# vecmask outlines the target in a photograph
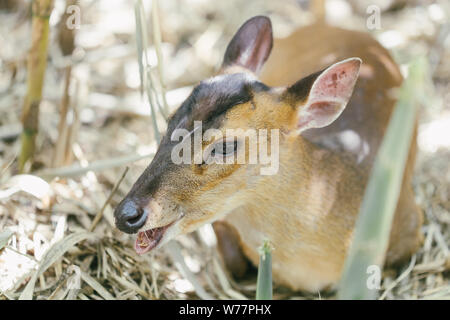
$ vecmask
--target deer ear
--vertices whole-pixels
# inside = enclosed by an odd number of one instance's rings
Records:
[[[233,37],[226,50],[222,67],[226,68],[233,65],[238,65],[246,68],[257,74],[269,56],[273,43],[272,28],[270,18],[263,16],[257,16],[248,20],[244,23]]]
[[[299,133],[310,128],[320,128],[328,125],[338,118],[345,108],[352,94],[358,75],[361,62],[360,58],[350,58],[334,64],[322,71],[311,75],[299,81],[287,89],[287,96],[290,102],[294,104],[298,109],[297,113],[296,130]]]

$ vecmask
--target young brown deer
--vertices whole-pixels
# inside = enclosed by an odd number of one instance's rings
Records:
[[[167,131],[152,162],[115,210],[116,227],[127,233],[138,233],[135,248],[139,255],[159,247],[179,234],[191,232],[206,223],[214,222],[219,246],[228,268],[239,274],[245,266],[244,256],[256,265],[258,259],[258,248],[267,238],[273,246],[273,280],[294,289],[316,291],[335,285],[339,280],[370,170],[386,128],[395,102],[391,91],[402,84],[402,76],[387,51],[367,34],[335,28],[319,24],[297,30],[290,37],[276,41],[270,58],[273,43],[271,23],[267,17],[258,16],[249,20],[241,27],[228,45],[220,73],[200,83],[186,100],[170,118]],[[414,137],[394,220],[386,260],[390,265],[408,257],[416,250],[420,242],[421,213],[416,205],[410,183],[414,163],[415,143]],[[242,151],[248,161],[250,149],[246,142],[249,136],[245,133],[247,129],[280,131],[278,142],[268,136],[267,145],[278,147],[276,174],[260,174],[263,164],[233,161],[223,164],[203,161],[205,152],[215,157],[234,160],[237,153]],[[175,163],[172,158],[180,140],[172,138],[180,128],[187,133],[181,138],[190,147],[181,151],[202,161]],[[199,148],[190,148],[195,142],[187,139],[198,131],[205,132],[213,127],[224,136],[202,140]],[[226,133],[228,129],[244,129],[230,141]],[[195,126],[200,120],[202,127]]]

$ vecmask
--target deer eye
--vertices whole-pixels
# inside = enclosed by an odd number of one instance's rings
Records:
[[[217,155],[227,156],[232,154],[236,151],[238,147],[238,143],[237,140],[233,140],[235,141],[224,141],[215,145],[211,151],[211,156],[213,157]]]
[[[230,156],[232,156],[237,151],[239,147],[239,143],[236,139],[232,140],[223,140],[207,147],[207,148],[204,152],[203,161],[202,165],[215,163],[218,164],[226,164]]]

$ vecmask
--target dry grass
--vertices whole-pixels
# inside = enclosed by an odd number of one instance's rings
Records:
[[[4,242],[1,235],[8,237],[7,245],[0,252],[0,299],[15,299],[29,295],[31,275],[40,267],[43,274],[36,277],[33,296],[37,299],[108,299],[255,298],[256,275],[237,284],[226,274],[216,253],[214,235],[209,225],[194,234],[179,237],[178,242],[151,254],[138,257],[133,248],[133,238],[117,231],[113,223],[112,211],[147,164],[156,147],[148,115],[149,105],[140,99],[138,66],[135,52],[133,7],[130,1],[115,1],[116,7],[103,4],[111,1],[80,1],[83,7],[83,27],[77,31],[78,45],[73,58],[68,60],[61,55],[55,43],[50,46],[51,58],[46,76],[45,99],[41,106],[41,133],[37,141],[38,156],[34,167],[46,181],[27,176],[11,179],[17,172],[17,156],[19,148],[18,129],[21,102],[24,93],[26,44],[29,37],[29,23],[16,15],[1,13],[0,42],[7,44],[0,49],[0,248]],[[382,299],[418,299],[450,298],[450,254],[450,144],[442,138],[448,132],[450,114],[449,95],[450,54],[443,41],[435,41],[444,23],[428,13],[436,9],[418,5],[387,14],[383,20],[383,28],[397,32],[383,35],[383,30],[375,34],[388,43],[400,62],[407,62],[411,54],[431,51],[439,58],[433,79],[435,88],[427,106],[421,111],[418,159],[414,184],[418,201],[425,214],[424,244],[410,262],[398,270],[385,270],[381,289]],[[309,22],[311,17],[292,1],[267,1],[236,1],[193,2],[180,9],[174,1],[162,1],[160,14],[168,105],[173,109],[190,89],[175,89],[192,85],[197,81],[210,75],[219,63],[227,42],[242,21],[255,14],[271,13],[277,35],[285,34],[294,27]],[[49,169],[57,136],[58,108],[64,90],[62,85],[63,71],[68,65],[72,65],[73,86],[71,103],[78,105],[81,126],[72,149],[75,159],[74,168]],[[274,299],[303,299],[334,298],[334,293],[306,294],[274,286]],[[333,20],[337,24],[364,30],[364,16],[353,15]],[[422,15],[423,22],[411,32],[410,20],[412,11]],[[108,201],[112,189],[117,185],[127,163],[131,169]],[[85,232],[89,230],[101,211],[101,217],[91,237],[84,239]],[[150,49],[150,60],[155,61],[156,53]],[[164,118],[157,123],[164,129]],[[57,261],[49,267],[45,262]],[[13,231],[9,238],[5,230]]]

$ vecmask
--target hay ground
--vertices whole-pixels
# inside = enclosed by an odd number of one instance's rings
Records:
[[[175,244],[140,257],[133,250],[134,238],[116,231],[113,222],[112,211],[151,159],[148,155],[155,151],[156,145],[152,132],[148,106],[139,93],[139,77],[135,45],[134,15],[132,1],[87,1],[80,1],[83,23],[77,32],[76,49],[71,60],[62,57],[54,31],[64,8],[63,1],[56,1],[55,14],[51,17],[52,33],[41,114],[37,156],[32,170],[44,180],[31,176],[17,176],[17,156],[20,145],[20,113],[26,86],[26,56],[30,38],[30,25],[25,7],[15,12],[0,11],[0,168],[0,299],[16,299],[31,293],[35,299],[145,299],[254,298],[256,276],[237,283],[232,280],[224,270],[215,249],[215,240],[210,225],[192,234],[179,237]],[[418,156],[414,184],[417,200],[425,215],[423,247],[403,267],[384,271],[380,293],[383,299],[449,299],[450,241],[450,84],[450,47],[448,34],[449,8],[447,1],[415,1],[411,4],[384,11],[381,17],[382,28],[371,32],[394,53],[394,57],[402,64],[419,53],[430,57],[432,69],[432,85],[428,90],[428,103],[422,107],[419,116]],[[312,22],[313,16],[294,1],[187,1],[161,0],[160,16],[163,41],[162,46],[169,105],[174,109],[196,82],[211,75],[219,64],[227,42],[242,22],[255,14],[270,14],[277,36],[284,36],[294,28]],[[56,169],[50,168],[58,134],[59,108],[63,91],[64,67],[73,64],[71,93],[72,105],[76,107],[72,166]],[[340,26],[367,31],[365,11],[342,1],[328,1],[333,5],[329,22]],[[284,288],[274,287],[274,299],[333,299],[335,294],[291,292]],[[124,171],[127,163],[131,168],[113,196],[108,198]],[[88,232],[99,212],[102,217],[93,232]],[[155,61],[154,47],[149,47],[151,62]],[[38,268],[43,272],[35,279],[31,278]],[[30,279],[36,282],[33,290]],[[158,123],[164,128],[162,117]]]

